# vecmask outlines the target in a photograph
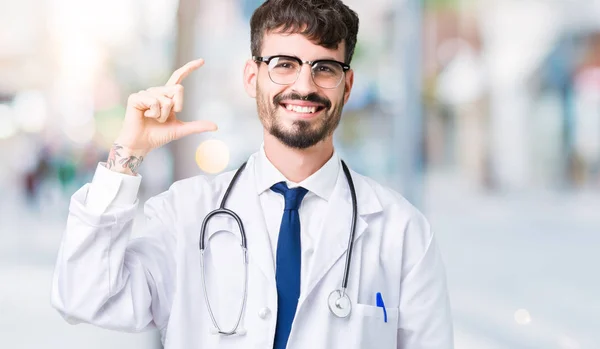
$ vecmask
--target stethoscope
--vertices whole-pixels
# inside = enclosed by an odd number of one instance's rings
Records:
[[[202,224],[199,243],[200,255],[201,272],[204,296],[208,312],[214,327],[211,331],[213,334],[230,335],[243,335],[246,331],[242,329],[238,330],[242,317],[244,313],[247,299],[247,289],[248,269],[247,246],[246,235],[243,224],[239,216],[233,211],[225,207],[228,197],[238,178],[246,166],[245,162],[235,173],[223,197],[219,208],[212,211],[205,217]],[[206,286],[204,253],[205,251],[205,242],[206,228],[210,219],[219,214],[232,217],[237,223],[241,237],[241,241],[242,255],[244,267],[244,289],[237,320],[232,330],[228,331],[223,330],[218,324],[211,307]],[[328,306],[331,313],[338,318],[345,318],[349,316],[352,308],[352,304],[350,299],[346,292],[348,281],[353,248],[357,216],[357,202],[354,184],[349,170],[344,161],[341,161],[342,167],[349,186],[352,202],[352,225],[348,243],[344,272],[341,287],[331,292],[328,298]]]

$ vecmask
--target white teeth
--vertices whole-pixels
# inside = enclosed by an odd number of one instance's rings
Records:
[[[304,107],[295,105],[287,104],[286,107],[287,110],[293,111],[299,113],[315,113],[317,108],[318,107]]]

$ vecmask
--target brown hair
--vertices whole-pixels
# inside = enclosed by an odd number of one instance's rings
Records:
[[[346,43],[345,52],[345,63],[350,64],[356,44],[359,25],[359,19],[356,13],[340,0],[267,0],[255,11],[250,21],[251,31],[251,50],[253,56],[259,56],[262,46],[263,36],[269,32],[297,33],[305,35],[308,39],[321,46],[330,49],[337,49],[342,40]]]

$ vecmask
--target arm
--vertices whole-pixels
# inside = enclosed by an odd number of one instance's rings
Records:
[[[430,230],[430,226],[423,216],[419,214],[409,224],[405,233],[404,255],[409,256],[404,262],[404,267],[406,271],[401,282],[398,339],[398,349],[450,349],[454,348],[452,319],[446,281],[445,269],[433,235]],[[415,254],[414,251],[423,251]]]
[[[145,207],[146,222],[142,236],[133,240],[129,239],[137,206],[136,196],[141,178],[117,173],[99,165],[92,183],[85,186],[73,195],[67,225],[60,248],[54,275],[51,300],[54,307],[70,322],[85,322],[103,327],[128,331],[139,331],[156,326],[160,328],[166,325],[172,300],[175,271],[174,253],[176,241],[171,229],[173,222],[168,205],[169,192],[149,200]]]
[[[54,275],[51,302],[65,318],[74,322],[85,322],[108,328],[130,331],[140,331],[152,326],[163,328],[167,323],[174,291],[176,242],[173,233],[175,222],[170,191],[150,200],[145,206],[146,222],[142,237],[130,240],[137,203],[136,197],[141,177],[137,176],[137,170],[146,154],[156,148],[188,135],[217,129],[213,122],[201,121],[181,122],[174,113],[182,111],[183,101],[183,86],[179,84],[188,75],[203,64],[203,60],[196,60],[175,71],[165,86],[152,88],[133,94],[129,97],[123,127],[116,143],[111,150],[106,166],[100,165],[91,184],[85,186],[73,195],[66,230],[60,247]]]

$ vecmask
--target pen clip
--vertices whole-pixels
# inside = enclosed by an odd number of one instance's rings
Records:
[[[376,297],[376,303],[377,307],[381,307],[383,310],[384,318],[384,322],[387,323],[387,313],[384,302],[382,296],[380,292],[377,292]]]

